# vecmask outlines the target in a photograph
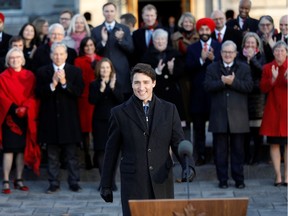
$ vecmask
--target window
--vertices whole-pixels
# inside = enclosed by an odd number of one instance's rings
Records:
[[[14,10],[21,9],[21,0],[0,0],[0,9],[3,10]]]

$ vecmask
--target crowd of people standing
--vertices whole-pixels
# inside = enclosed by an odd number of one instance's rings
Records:
[[[69,189],[75,192],[81,191],[79,172],[78,147],[83,150],[86,169],[98,168],[101,176],[103,172],[103,166],[109,159],[105,154],[106,143],[112,143],[111,137],[121,137],[118,130],[113,131],[109,122],[110,110],[122,103],[130,100],[137,104],[141,96],[137,95],[136,83],[130,83],[139,76],[147,76],[156,96],[176,105],[182,130],[193,126],[193,144],[195,148],[195,165],[200,166],[207,163],[206,140],[206,124],[209,120],[209,130],[213,135],[213,154],[220,188],[228,188],[228,160],[231,164],[232,175],[236,188],[245,188],[243,169],[244,163],[252,164],[260,162],[264,139],[270,144],[270,152],[275,174],[275,186],[288,185],[287,164],[287,85],[288,73],[287,64],[288,15],[281,16],[278,30],[271,16],[265,14],[256,20],[249,15],[252,5],[250,0],[239,0],[239,16],[226,21],[225,13],[219,10],[213,11],[210,17],[196,19],[190,12],[184,12],[179,19],[176,30],[171,31],[157,21],[157,8],[150,3],[142,8],[142,17],[143,21],[138,29],[134,30],[136,21],[132,14],[122,15],[121,22],[116,21],[117,9],[116,4],[109,2],[103,5],[102,9],[105,22],[93,28],[89,25],[83,14],[74,14],[68,10],[61,12],[58,23],[49,24],[47,20],[41,18],[23,25],[18,35],[12,36],[4,32],[5,16],[0,12],[0,143],[3,155],[3,193],[7,194],[11,193],[9,181],[13,160],[16,164],[15,188],[25,191],[30,190],[23,182],[23,169],[25,164],[38,174],[41,158],[41,149],[46,148],[49,186],[46,193],[54,193],[60,189],[59,175],[61,164],[65,164],[68,174]],[[115,171],[120,157],[113,156],[113,171],[103,184],[116,190]],[[283,181],[280,167],[282,158],[284,158],[285,171]],[[121,124],[115,112],[112,127]],[[93,145],[94,155],[90,155],[91,137]],[[146,191],[152,198],[155,191]],[[157,100],[152,96],[146,103]],[[253,141],[254,147],[253,153],[250,146]],[[130,76],[131,69],[134,73],[135,77]]]

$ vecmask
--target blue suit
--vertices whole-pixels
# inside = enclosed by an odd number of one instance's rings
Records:
[[[205,78],[206,70],[207,66],[213,62],[207,58],[202,66],[200,60],[202,50],[202,46],[200,41],[195,43],[188,46],[187,50],[186,63],[190,77],[190,107],[189,109],[192,117],[193,127],[194,143],[198,157],[200,157],[205,161],[205,124],[209,117],[210,105],[210,97],[208,93],[204,89],[203,83]],[[213,61],[218,61],[220,57],[220,51],[221,45],[217,41],[212,39],[211,44],[209,49],[213,51],[215,57]]]

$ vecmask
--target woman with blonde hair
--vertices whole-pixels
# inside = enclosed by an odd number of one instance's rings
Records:
[[[175,32],[171,36],[172,43],[174,48],[181,52],[182,55],[186,55],[186,52],[187,46],[196,42],[199,40],[199,36],[195,28],[196,20],[194,16],[189,12],[184,12],[181,16],[178,22],[179,31]]]
[[[0,74],[0,145],[2,149],[3,155],[3,186],[2,193],[7,194],[11,193],[9,182],[10,172],[12,167],[13,159],[15,156],[16,168],[16,173],[14,181],[14,188],[23,191],[27,191],[30,189],[23,184],[23,180],[22,176],[24,167],[25,164],[32,168],[35,173],[39,175],[40,157],[40,148],[36,141],[37,127],[36,122],[38,111],[38,104],[34,94],[34,92],[36,81],[34,74],[30,71],[23,68],[25,61],[23,53],[19,48],[14,47],[9,50],[6,56],[6,64],[7,68],[4,72]]]
[[[66,45],[66,46],[76,50],[75,51],[79,54],[79,50],[80,44],[83,38],[91,36],[91,32],[86,19],[85,18],[82,14],[75,14],[72,18],[69,27],[67,31],[67,35],[64,39],[63,41]]]

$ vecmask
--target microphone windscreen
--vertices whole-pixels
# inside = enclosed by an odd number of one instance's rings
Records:
[[[193,146],[191,142],[187,140],[184,140],[180,142],[178,148],[178,153],[180,157],[189,156],[187,157],[192,157],[193,151]]]

